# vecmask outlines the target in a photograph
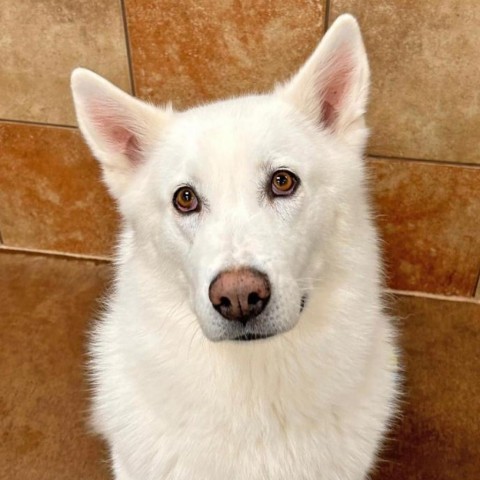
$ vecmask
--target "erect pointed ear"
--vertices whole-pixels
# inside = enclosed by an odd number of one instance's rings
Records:
[[[71,78],[71,84],[78,123],[83,134],[94,155],[100,162],[103,168],[105,182],[114,197],[119,198],[126,190],[130,180],[135,171],[145,160],[145,154],[152,145],[171,116],[171,111],[165,111],[134,98],[96,74],[86,69],[78,68],[73,71]]]
[[[339,17],[329,29],[314,52],[293,78],[278,89],[277,93],[292,103],[317,124],[355,144],[365,143],[367,131],[364,126],[363,118],[367,104],[369,85],[369,70],[367,58],[359,27],[355,19],[350,15],[346,14]]]

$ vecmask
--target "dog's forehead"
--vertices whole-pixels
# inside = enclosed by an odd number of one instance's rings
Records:
[[[219,102],[180,113],[171,131],[170,142],[175,145],[177,151],[183,158],[179,160],[196,164],[201,161],[206,169],[211,161],[213,166],[217,166],[221,163],[234,165],[239,168],[251,166],[259,159],[265,161],[277,151],[287,151],[292,137],[296,134],[292,128],[292,114],[288,107],[269,95],[260,95],[235,99]]]

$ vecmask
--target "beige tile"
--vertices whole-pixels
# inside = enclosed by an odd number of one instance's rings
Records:
[[[404,397],[401,406],[401,412],[395,428],[390,435],[391,440],[382,454],[375,480],[475,480],[480,472],[480,430],[478,426],[480,411],[480,304],[465,303],[410,297],[399,297],[392,308],[400,317],[400,336],[403,353],[402,361],[405,371]]]
[[[88,432],[88,386],[86,380],[86,338],[93,316],[101,309],[97,298],[102,293],[110,278],[110,266],[89,261],[70,260],[0,252],[0,429],[2,437],[0,444],[0,478],[7,480],[79,480],[84,479],[97,480],[110,478],[103,445]]]
[[[389,286],[401,290],[413,290],[451,295],[473,296],[480,266],[480,201],[478,193],[480,182],[480,167],[463,167],[397,160],[370,159],[369,165],[372,176],[372,187],[375,193],[377,217],[383,236]]]
[[[323,33],[324,27],[324,0],[296,0],[272,2],[268,0],[229,0],[220,2],[213,0],[190,0],[179,2],[172,0],[126,0],[127,17],[131,42],[134,75],[137,94],[162,103],[170,101],[178,108],[188,107],[198,103],[239,94],[270,89],[276,81],[285,79],[297,69],[313,49]]]
[[[408,0],[331,0],[330,22],[342,12],[349,12],[357,16],[363,31],[372,68],[372,90],[369,122],[373,133],[370,144],[370,153],[386,156],[396,156],[457,162],[480,163],[480,100],[479,89],[480,67],[480,3],[476,0],[428,0],[424,1]]]
[[[127,56],[120,2],[109,0],[24,0],[18,1],[0,0],[0,23],[1,27],[0,44],[0,90],[2,94],[0,105],[0,118],[72,125],[76,124],[69,88],[69,78],[73,67],[82,66],[95,70],[125,89],[129,89],[129,80]]]
[[[98,255],[110,255],[118,220],[112,203],[101,181],[99,167],[90,154],[79,133],[76,129],[0,123],[0,143],[2,152],[0,158],[0,227],[4,244],[10,246]]]

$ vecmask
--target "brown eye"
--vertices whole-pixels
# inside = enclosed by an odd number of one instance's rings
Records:
[[[173,202],[176,209],[182,213],[186,213],[196,211],[199,209],[199,202],[195,193],[192,188],[188,187],[180,187],[175,193],[173,198]]]
[[[296,176],[292,173],[288,171],[284,170],[279,170],[273,174],[272,179],[271,186],[272,192],[274,196],[287,196],[292,194],[295,190],[298,184],[298,180]]]

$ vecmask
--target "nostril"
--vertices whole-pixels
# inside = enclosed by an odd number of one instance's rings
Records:
[[[231,307],[231,303],[230,299],[224,296],[223,295],[220,299],[220,303],[219,306],[222,307],[227,307],[225,308]]]
[[[261,300],[259,295],[257,292],[253,292],[248,295],[248,304],[251,305],[255,305]]]

